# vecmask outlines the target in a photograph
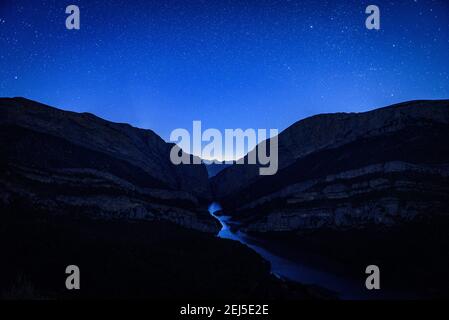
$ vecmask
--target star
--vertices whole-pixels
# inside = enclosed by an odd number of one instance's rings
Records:
[[[169,132],[174,121],[155,111],[167,105],[177,113],[176,121],[200,114],[231,128],[235,125],[256,126],[271,123],[282,126],[297,120],[301,117],[324,111],[323,105],[331,111],[344,111],[348,104],[367,107],[418,96],[433,97],[447,97],[449,93],[448,73],[437,74],[448,69],[446,54],[449,44],[445,15],[447,2],[410,0],[406,14],[401,14],[406,7],[393,0],[377,0],[385,28],[378,34],[365,31],[365,6],[353,6],[350,1],[332,5],[325,1],[319,3],[267,0],[268,5],[252,9],[251,1],[242,1],[229,6],[227,1],[212,2],[206,6],[181,2],[175,7],[155,1],[138,1],[132,10],[121,10],[127,7],[125,0],[116,0],[112,7],[100,1],[92,1],[88,11],[90,19],[82,36],[66,31],[64,23],[67,16],[57,1],[44,1],[48,5],[28,7],[15,5],[0,14],[0,68],[3,72],[1,95],[23,95],[28,92],[37,99],[57,103],[64,102],[82,110],[88,106],[98,113],[130,119],[129,112],[119,111],[126,96],[135,96],[135,117],[155,117],[155,131]],[[68,86],[57,83],[68,75],[79,93],[74,95]],[[208,104],[213,104],[227,109],[227,115],[220,118]],[[260,117],[244,108],[253,104],[257,106]],[[274,100],[278,106],[275,117],[269,111]],[[352,87],[359,89],[361,94],[349,95]],[[34,68],[23,68],[26,58]],[[112,100],[113,109],[105,107]],[[151,106],[146,106],[146,101],[152,101]],[[186,106],[198,105],[196,109]]]

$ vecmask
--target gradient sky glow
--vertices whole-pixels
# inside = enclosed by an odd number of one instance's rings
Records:
[[[301,118],[323,112],[363,111],[406,100],[449,98],[449,2],[444,0],[374,1],[347,0],[333,1],[225,1],[165,1],[124,1],[50,0],[44,1],[0,0],[0,96],[22,96],[68,110],[90,112],[112,121],[127,122],[139,127],[150,128],[167,140],[171,131],[177,128],[192,129],[192,120],[201,120],[205,128],[275,128],[282,130]],[[381,12],[381,31],[365,29],[365,8],[372,3],[378,5]],[[65,25],[65,7],[71,4],[79,5],[81,12],[81,30],[66,30]]]

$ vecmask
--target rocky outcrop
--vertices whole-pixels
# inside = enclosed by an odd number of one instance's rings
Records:
[[[393,225],[422,216],[449,215],[449,111],[449,100],[439,101],[413,101],[362,113],[344,113],[317,115],[297,122],[278,135],[279,151],[279,170],[275,176],[259,176],[258,165],[235,165],[222,171],[211,179],[214,194],[226,212],[241,224],[243,229],[253,231],[287,231],[328,227],[335,228],[354,228],[372,224]]]
[[[0,148],[2,156],[0,160],[0,205],[5,206],[28,206],[57,214],[66,214],[107,218],[158,220],[168,220],[186,227],[215,233],[219,228],[218,223],[207,214],[207,205],[210,199],[210,193],[207,172],[203,165],[173,165],[169,157],[172,144],[166,143],[154,131],[135,128],[127,124],[109,122],[88,113],[79,113],[64,111],[22,98],[2,98],[0,102]]]

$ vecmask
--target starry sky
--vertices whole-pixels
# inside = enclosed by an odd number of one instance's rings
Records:
[[[0,96],[22,96],[68,110],[92,113],[112,121],[130,123],[135,126],[152,129],[167,141],[172,130],[180,128],[192,129],[192,120],[201,120],[204,128],[271,128],[284,129],[299,119],[319,113],[364,111],[406,100],[449,98],[449,2],[445,0],[370,1],[352,0],[319,1],[229,0],[150,1],[132,0],[123,1],[51,0],[44,1],[0,0]],[[81,12],[81,30],[65,29],[65,7],[71,4],[79,5]],[[378,5],[381,15],[381,30],[367,30],[365,26],[365,8],[371,4]]]

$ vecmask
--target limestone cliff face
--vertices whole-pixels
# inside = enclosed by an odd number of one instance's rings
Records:
[[[362,113],[343,113],[319,115],[299,121],[279,134],[279,170],[275,176],[258,176],[258,165],[235,165],[222,171],[212,179],[213,192],[226,211],[243,224],[242,228],[254,231],[276,231],[331,227],[351,228],[372,224],[392,225],[422,215],[449,214],[449,100],[441,101],[413,101]]]
[[[0,148],[2,156],[0,162],[0,204],[5,205],[27,205],[60,214],[65,213],[111,218],[162,220],[168,220],[190,228],[213,232],[218,231],[218,225],[208,214],[206,208],[210,198],[210,192],[206,168],[201,165],[174,166],[170,161],[169,154],[172,145],[165,142],[153,131],[135,128],[127,124],[109,122],[90,114],[64,111],[21,98],[2,98],[0,102]]]

